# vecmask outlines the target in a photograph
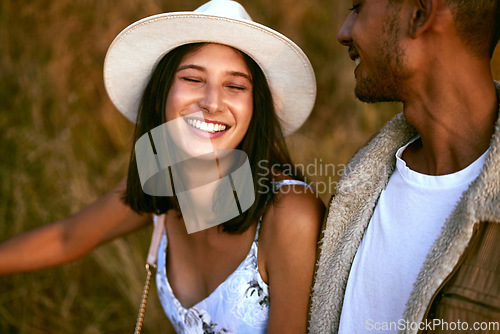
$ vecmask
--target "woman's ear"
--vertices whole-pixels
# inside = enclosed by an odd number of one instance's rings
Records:
[[[436,16],[438,4],[438,0],[413,0],[414,7],[411,14],[409,25],[409,33],[412,38],[415,38],[431,27],[433,23]]]

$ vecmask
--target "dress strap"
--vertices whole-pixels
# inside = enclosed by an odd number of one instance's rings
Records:
[[[259,233],[261,225],[261,223],[263,219],[263,215],[261,215],[258,221],[258,222],[255,235],[254,238],[254,242],[258,242]]]
[[[285,179],[286,180],[281,180],[274,183],[275,187],[275,190],[278,190],[281,186],[286,185],[303,185],[309,188],[314,191],[314,189],[310,185],[305,182],[297,180],[293,180]]]

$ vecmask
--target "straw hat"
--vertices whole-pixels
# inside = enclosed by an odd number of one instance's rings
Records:
[[[296,44],[283,35],[265,26],[253,21],[243,7],[238,2],[227,0],[212,0],[192,12],[172,12],[147,17],[132,24],[123,30],[114,40],[108,50],[104,64],[104,80],[106,89],[112,101],[120,112],[132,122],[136,122],[136,117],[141,97],[154,68],[164,55],[176,47],[189,43],[206,42],[218,43],[231,46],[249,55],[262,69],[268,81],[284,135],[289,135],[300,127],[306,120],[313,108],[316,95],[316,84],[313,69],[306,55]]]

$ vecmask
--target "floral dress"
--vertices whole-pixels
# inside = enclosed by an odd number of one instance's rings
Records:
[[[206,298],[189,308],[184,308],[174,294],[167,277],[166,270],[166,252],[168,240],[165,230],[158,251],[158,258],[156,280],[160,302],[177,333],[187,334],[192,333],[214,334],[225,333],[266,333],[269,310],[269,287],[262,279],[260,275],[257,261],[258,247],[258,238],[262,217],[259,220],[253,243],[247,256],[233,273],[223,282]],[[275,184],[276,189],[285,184],[298,184],[309,186],[303,182],[292,180],[285,180]]]

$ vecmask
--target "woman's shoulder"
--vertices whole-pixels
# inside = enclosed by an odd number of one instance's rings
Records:
[[[299,214],[300,216],[309,215],[314,215],[318,213],[324,213],[324,205],[314,188],[307,183],[303,181],[295,179],[287,175],[280,173],[276,173],[273,178],[273,190],[275,193],[275,197],[270,209],[274,211],[275,219],[290,218],[289,214]]]
[[[318,220],[322,220],[322,217],[325,211],[325,206],[314,189],[305,182],[293,179],[289,177],[275,179],[275,198],[269,209],[273,224],[282,225],[294,224],[297,229],[304,224],[303,228],[313,227]],[[291,225],[286,227],[293,228]]]
[[[317,195],[314,189],[304,182],[296,180],[286,176],[281,175],[275,178],[274,183],[275,198],[269,206],[264,215],[262,225],[262,233],[265,240],[269,240],[271,244],[293,240],[299,241],[303,239],[317,238],[321,227],[325,211],[325,207],[322,201]]]
[[[275,198],[266,210],[262,220],[259,238],[259,254],[261,254],[261,260],[266,269],[266,278],[270,277],[273,271],[279,270],[284,266],[293,267],[314,260],[325,211],[325,206],[312,188],[303,183],[295,182],[278,182],[284,180],[293,180],[287,177],[276,182],[279,186],[276,190]]]

